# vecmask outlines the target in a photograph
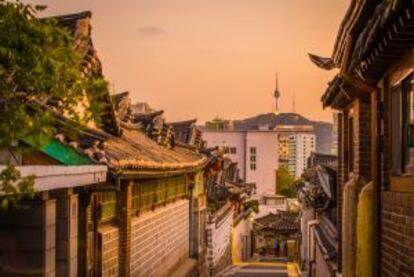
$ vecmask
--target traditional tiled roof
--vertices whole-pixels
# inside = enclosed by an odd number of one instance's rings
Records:
[[[118,118],[122,121],[120,122],[129,120],[129,118],[131,114],[130,106],[131,104],[131,100],[129,96],[129,91],[120,93],[111,96],[114,104],[115,111]]]
[[[308,168],[313,167],[319,165],[330,168],[335,169],[337,168],[338,161],[338,157],[336,155],[313,152],[312,152],[309,158],[308,159]]]
[[[55,136],[56,140],[86,155],[94,162],[108,165],[112,173],[122,176],[144,177],[158,175],[165,175],[200,170],[208,161],[208,156],[184,147],[174,145],[174,137],[172,126],[165,123],[162,111],[143,114],[139,114],[132,109],[128,91],[111,97],[109,93],[97,100],[102,103],[103,123],[102,129],[82,126],[71,121],[52,107],[38,103],[42,108],[49,109],[54,113],[56,120],[56,128],[58,132]],[[76,14],[54,17],[60,25],[69,29],[75,39],[75,47],[82,56],[84,61],[83,65],[87,78],[102,77],[102,69],[91,39],[90,11]],[[78,135],[73,135],[67,131],[67,126],[78,129]]]
[[[368,76],[372,78],[380,76],[384,73],[390,64],[394,63],[395,59],[411,50],[414,37],[413,33],[414,29],[414,2],[405,0],[381,1],[377,0],[375,8],[372,12],[368,22],[365,23],[362,30],[358,34],[355,44],[349,67],[349,71],[353,71],[361,77],[365,78]]]
[[[326,260],[331,260],[335,258],[337,254],[337,251],[335,246],[330,237],[329,239],[329,237],[324,229],[324,226],[320,224],[317,224],[315,228],[315,236],[320,247]]]
[[[314,208],[320,211],[326,209],[335,201],[336,197],[336,170],[329,166],[318,165],[305,169],[302,175],[302,179],[296,183],[296,185],[299,195],[299,199],[306,205]]]
[[[145,133],[150,138],[157,142],[159,144],[171,148],[175,147],[175,137],[173,125],[166,123],[163,115],[164,111],[161,110],[157,111],[152,110],[146,113],[141,113],[132,108],[131,100],[128,91],[123,93],[117,94],[112,96],[115,103],[115,107],[116,113],[120,121],[120,125],[125,129],[130,130],[139,130]]]
[[[299,230],[298,221],[299,215],[298,213],[283,211],[278,211],[277,214],[270,213],[262,217],[255,219],[255,231],[268,230],[272,230],[279,233],[295,233]]]
[[[375,7],[381,0],[351,0],[349,7],[342,21],[336,40],[332,57],[333,62],[339,67],[342,62],[344,55],[347,38],[350,33],[355,34],[360,33],[366,22],[367,18],[369,18],[373,11]]]
[[[208,159],[205,155],[197,153],[191,150],[181,147],[168,148],[158,144],[139,130],[132,130],[124,129],[122,136],[118,137],[98,130],[82,127],[77,138],[71,138],[62,132],[59,133],[54,137],[63,144],[71,147],[80,152],[86,154],[93,162],[106,164],[112,169],[119,171],[127,171],[131,174],[139,175],[140,173],[151,174],[147,171],[154,173],[162,171],[189,171],[197,169],[205,165]],[[58,121],[64,126],[65,118]]]
[[[202,132],[196,125],[196,119],[192,119],[194,120],[181,121],[179,122],[175,122],[167,123],[172,126],[174,131],[175,137],[175,139],[177,142],[192,146],[198,149],[199,149],[203,147]]]
[[[164,170],[174,170],[189,169],[202,166],[208,159],[203,155],[181,147],[168,148],[158,144],[154,141],[150,139],[142,132],[133,130],[124,130],[122,137],[115,137],[107,141],[106,142],[106,153],[109,158],[109,165],[118,168],[127,169]]]
[[[225,157],[223,152],[220,148],[216,147],[215,148],[203,149],[200,152],[208,156],[210,162],[206,171],[206,183],[208,199],[213,202],[218,202],[217,206],[223,205],[225,203],[229,200],[239,204],[243,202],[247,199],[249,199],[255,188],[255,183],[247,183],[242,180],[239,175],[239,170],[237,167],[237,163],[233,162],[229,157]]]
[[[330,70],[334,68],[335,66],[331,58],[328,58],[319,56],[312,54],[308,54],[311,61],[316,65],[321,68],[326,70]]]
[[[374,0],[353,0],[339,30],[331,62],[320,57],[310,56],[312,61],[320,67],[324,68],[324,64],[331,63],[338,67],[344,65],[340,72],[329,84],[322,98],[324,106],[329,106],[335,109],[343,109],[356,97],[364,97],[369,100],[369,93],[375,89],[375,83],[389,68],[398,59],[411,51],[414,40],[414,2],[405,0],[392,0],[388,1]],[[350,51],[348,55],[344,55],[346,46],[349,45]],[[348,60],[343,61],[344,57]]]
[[[46,20],[51,18],[55,19],[60,26],[69,30],[69,32],[74,36],[74,47],[82,59],[82,68],[83,72],[87,78],[101,78],[103,77],[101,60],[98,58],[96,50],[93,44],[91,32],[92,28],[90,22],[92,15],[90,11],[81,12],[67,15],[56,16],[47,18],[43,18],[40,20]],[[109,92],[100,96],[98,100],[103,103],[100,115],[102,123],[102,127],[105,131],[115,135],[120,135],[120,127],[116,117],[114,107]]]

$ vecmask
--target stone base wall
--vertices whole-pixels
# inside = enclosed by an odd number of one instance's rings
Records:
[[[131,261],[130,268],[131,276],[160,277],[167,276],[178,267],[180,263],[186,260],[189,256],[189,200],[178,200],[165,206],[157,208],[153,211],[145,212],[138,217],[132,219],[131,234]]]
[[[102,274],[102,276],[118,276],[119,274],[119,231],[117,227],[109,225],[104,225],[99,228],[99,238],[100,242],[99,244],[101,248],[100,255],[101,255],[100,260],[101,261],[100,266],[100,271]]]
[[[403,193],[387,191],[382,193],[381,229],[381,276],[414,276],[414,193]]]

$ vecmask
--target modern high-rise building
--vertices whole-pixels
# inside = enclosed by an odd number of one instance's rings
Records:
[[[307,166],[307,161],[313,151],[315,153],[316,145],[316,138],[314,132],[313,126],[306,125],[302,126],[298,125],[279,125],[274,128],[278,135],[278,145],[279,167],[284,166],[288,169],[289,173],[294,176],[299,177]]]

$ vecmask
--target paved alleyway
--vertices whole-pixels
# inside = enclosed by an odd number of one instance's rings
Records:
[[[256,262],[254,263],[250,263],[235,265],[230,268],[224,272],[220,277],[289,277],[298,276],[295,271],[293,265],[282,262],[272,263],[262,263]]]

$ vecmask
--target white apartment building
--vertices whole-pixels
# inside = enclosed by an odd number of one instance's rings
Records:
[[[265,195],[276,195],[276,170],[278,167],[278,137],[276,132],[272,130],[249,130],[245,131],[231,130],[205,130],[202,137],[206,140],[208,148],[217,146],[225,148],[228,156],[234,161],[238,163],[241,177],[247,182],[256,183],[256,199],[263,200]]]
[[[278,134],[279,148],[278,154],[279,158],[279,166],[286,166],[290,174],[295,176],[300,177],[307,166],[307,162],[312,152],[315,152],[316,146],[316,138],[314,133],[313,126],[307,125],[308,126],[294,125],[282,125],[276,126],[275,130]]]

